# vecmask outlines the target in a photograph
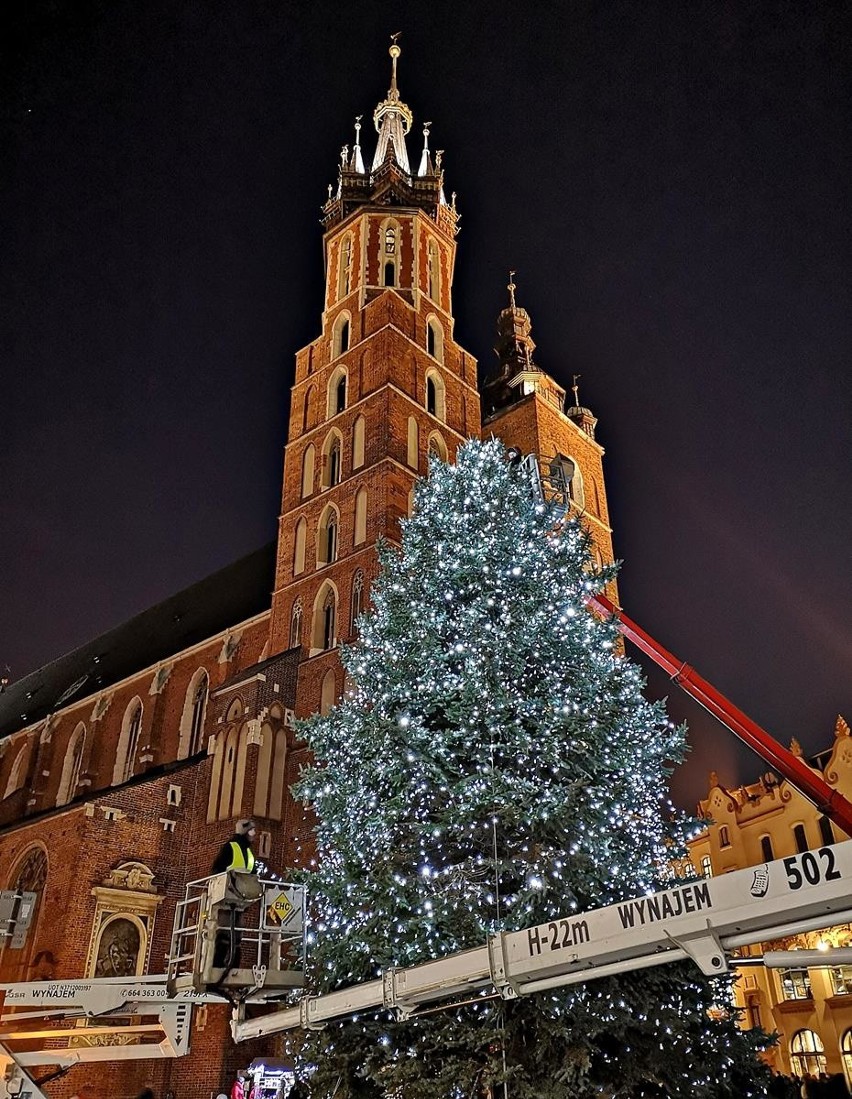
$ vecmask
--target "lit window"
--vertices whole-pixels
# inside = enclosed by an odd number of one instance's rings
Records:
[[[779,971],[783,996],[784,1000],[805,1000],[813,998],[809,977],[809,971],[805,968],[792,968]]]
[[[791,1069],[795,1075],[803,1077],[809,1074],[816,1077],[826,1069],[826,1061],[822,1040],[815,1032],[808,1030],[801,1030],[792,1036],[790,1043],[790,1055]]]
[[[726,847],[730,846],[730,842],[728,827],[722,825],[719,829],[719,843],[721,847]]]
[[[834,995],[848,995],[852,994],[852,966],[841,966],[837,967],[833,967],[830,972],[832,987]]]
[[[710,855],[704,855],[701,860],[701,870],[702,874],[706,879],[713,876],[712,860]]]

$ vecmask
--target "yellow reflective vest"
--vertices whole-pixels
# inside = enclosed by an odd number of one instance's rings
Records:
[[[250,873],[254,870],[255,862],[255,856],[250,847],[245,853],[237,841],[230,841],[231,855],[231,861],[227,869],[232,870],[246,871]]]

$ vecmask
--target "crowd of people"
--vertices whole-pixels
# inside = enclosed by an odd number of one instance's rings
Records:
[[[830,1075],[825,1072],[807,1073],[803,1076],[796,1075],[790,1076],[774,1073],[767,1093],[772,1099],[849,1099],[850,1093],[843,1072]]]

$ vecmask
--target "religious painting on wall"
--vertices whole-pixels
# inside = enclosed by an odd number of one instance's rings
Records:
[[[127,918],[118,918],[107,923],[100,937],[96,956],[95,977],[128,977],[137,975],[141,945],[140,931],[137,924]]]

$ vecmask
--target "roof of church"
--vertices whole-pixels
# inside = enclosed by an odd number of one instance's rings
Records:
[[[68,705],[94,695],[138,671],[194,645],[270,608],[274,582],[275,546],[274,541],[161,602],[97,638],[9,685],[0,696],[0,737],[13,733]]]

